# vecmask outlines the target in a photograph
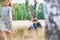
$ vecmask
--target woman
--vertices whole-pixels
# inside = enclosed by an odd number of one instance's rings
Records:
[[[4,0],[4,6],[1,10],[1,15],[2,21],[6,27],[5,26],[4,31],[6,31],[7,32],[10,39],[11,40],[12,40],[12,18],[11,9],[10,5],[11,5],[9,1],[8,0]],[[3,33],[4,33],[4,32],[3,31]],[[6,38],[5,37],[5,39],[6,39]]]

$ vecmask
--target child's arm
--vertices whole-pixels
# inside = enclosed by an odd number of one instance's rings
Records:
[[[10,19],[12,22],[12,11],[10,7],[9,12]]]

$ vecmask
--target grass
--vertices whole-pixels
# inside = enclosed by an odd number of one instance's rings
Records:
[[[39,27],[38,30],[27,30],[27,28],[25,27],[21,27],[23,28],[19,27],[15,29],[14,28],[13,37],[17,40],[45,40],[45,33],[44,28],[40,29]]]
[[[44,28],[40,28],[42,29],[38,28],[38,30],[27,30],[27,28],[25,27],[18,27],[14,29],[13,32],[13,40],[45,40],[45,33]],[[3,40],[3,37],[0,36],[0,40]]]
[[[27,29],[27,25],[26,24],[28,23],[29,24],[29,21],[27,23],[26,22],[21,22],[19,21],[19,23],[18,22],[15,22],[15,21],[13,22],[13,40],[45,40],[45,27],[44,27],[40,29],[39,27],[38,30],[29,30]],[[0,35],[0,40],[3,40],[3,37]],[[42,24],[43,24],[43,27],[45,23],[44,21],[41,21]],[[21,24],[22,26],[21,27],[19,26]],[[24,23],[24,25],[22,25],[22,23]],[[25,23],[26,23],[26,24]],[[17,25],[16,25],[17,24]],[[18,24],[19,24],[19,25]]]

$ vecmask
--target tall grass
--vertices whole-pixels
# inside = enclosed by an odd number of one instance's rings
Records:
[[[43,29],[38,28],[38,30],[27,30],[27,28],[25,27],[20,28],[22,27],[17,27],[19,28],[15,28],[13,33],[13,37],[17,39],[18,40],[45,40],[45,31],[44,30],[46,29],[42,28]]]
[[[16,27],[15,29],[14,27],[13,34],[13,40],[45,40],[45,28],[40,28],[42,29],[38,28],[38,30],[28,30],[27,27]],[[0,40],[3,40],[3,37],[0,36]]]

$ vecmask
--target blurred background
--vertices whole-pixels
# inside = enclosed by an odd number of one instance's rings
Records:
[[[11,0],[12,3],[12,17],[13,17],[13,20],[29,20],[29,18],[28,18],[29,14],[30,16],[34,15],[34,8],[35,6],[34,5],[36,4],[36,9],[35,9],[36,11],[35,11],[36,12],[36,15],[38,19],[42,20],[41,19],[44,19],[43,4],[42,2],[43,2],[43,0],[36,0],[37,4],[34,2],[34,0],[28,0],[27,4],[26,4],[26,0],[17,0],[17,1],[16,0]],[[29,12],[27,12],[27,9]],[[27,6],[28,6],[28,7]],[[27,7],[27,8],[26,8]]]
[[[43,4],[43,0],[9,0],[11,1],[12,15],[13,23],[12,21],[13,33],[13,40],[45,40],[45,22],[44,17]],[[28,25],[32,22],[30,20],[32,16],[33,16],[36,15],[41,24],[43,28],[42,29],[38,28],[38,30],[30,30],[29,32],[28,28]],[[3,0],[0,0],[0,7],[4,6],[3,5]],[[0,37],[0,40],[2,40],[2,37]]]

